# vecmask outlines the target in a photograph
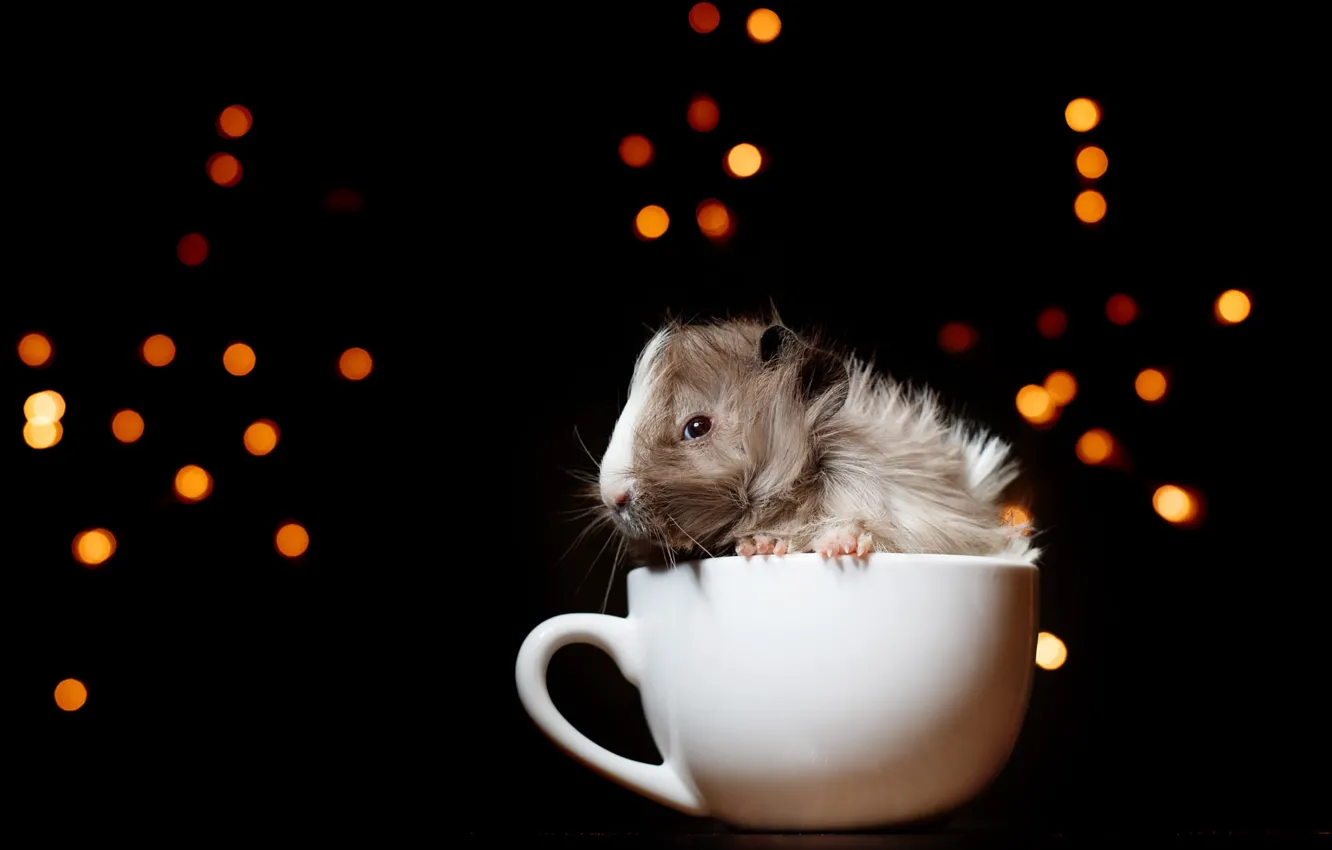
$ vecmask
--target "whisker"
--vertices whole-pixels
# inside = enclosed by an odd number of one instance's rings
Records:
[[[600,471],[601,465],[597,459],[590,451],[583,440],[578,430],[577,425],[574,428],[574,434],[580,445],[589,458],[597,468]]]
[[[606,522],[604,517],[598,517],[591,522],[576,536],[569,546],[557,560],[557,564],[561,562],[591,534]]]
[[[620,564],[620,555],[624,550],[621,548],[617,550],[617,557],[612,562],[611,572],[601,608],[600,613],[605,614],[608,604],[609,599]]]
[[[711,552],[706,549],[703,545],[678,523],[674,518],[667,514],[667,518],[701,550],[711,558],[715,557]]]
[[[574,593],[575,597],[593,570],[596,564],[605,552],[607,548],[614,539],[614,534],[607,538],[598,554],[593,558],[589,567],[575,589]],[[612,568],[612,577],[614,572],[614,568]]]

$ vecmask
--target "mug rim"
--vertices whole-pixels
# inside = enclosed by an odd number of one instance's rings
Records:
[[[1035,563],[998,556],[986,556],[937,553],[916,553],[876,552],[862,558],[849,555],[826,558],[815,552],[801,552],[782,555],[756,555],[750,556],[732,555],[711,557],[677,562],[673,569],[722,567],[741,562],[775,559],[782,563],[801,562],[812,562],[822,565],[866,566],[877,563],[933,562],[979,569],[1024,569],[1038,574],[1041,568]],[[673,565],[666,563],[640,564],[626,571],[626,576],[646,572],[671,570]]]

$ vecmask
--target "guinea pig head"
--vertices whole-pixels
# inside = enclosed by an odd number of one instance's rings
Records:
[[[600,496],[620,532],[631,539],[677,549],[711,550],[728,543],[737,526],[775,508],[803,480],[816,473],[819,431],[845,403],[848,377],[844,362],[803,342],[794,332],[779,324],[735,321],[708,325],[671,325],[655,333],[636,361],[629,392],[600,466]]]

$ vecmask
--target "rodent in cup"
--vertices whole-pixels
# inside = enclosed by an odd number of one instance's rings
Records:
[[[601,503],[600,520],[611,520],[631,555],[641,563],[673,561],[682,555],[821,553],[825,557],[891,552],[999,555],[1034,562],[1040,551],[1031,545],[1029,528],[1001,522],[1000,499],[1019,471],[1007,442],[968,422],[950,418],[931,391],[910,389],[855,356],[839,354],[797,334],[775,317],[770,321],[747,319],[665,324],[647,342],[636,361],[627,398],[602,459],[595,496]]]

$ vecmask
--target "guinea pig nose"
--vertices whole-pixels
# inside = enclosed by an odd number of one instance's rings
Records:
[[[631,499],[631,494],[629,490],[624,490],[617,494],[613,499],[614,505],[616,509],[622,509],[627,506]]]

